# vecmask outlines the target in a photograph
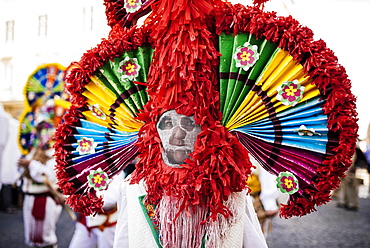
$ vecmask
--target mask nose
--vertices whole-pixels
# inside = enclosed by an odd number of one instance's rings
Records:
[[[186,136],[186,132],[179,126],[178,126],[174,128],[171,135],[169,139],[169,144],[176,146],[185,146],[185,140],[184,140]]]

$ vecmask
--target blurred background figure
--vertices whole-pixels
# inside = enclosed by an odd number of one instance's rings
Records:
[[[15,213],[16,209],[15,207],[18,206],[18,198],[17,189],[15,184],[20,174],[17,169],[17,161],[21,154],[18,148],[17,140],[18,136],[18,132],[19,122],[8,113],[4,111],[3,105],[0,102],[0,187],[1,191],[0,200],[0,206],[2,210],[8,213]]]
[[[344,208],[351,211],[357,211],[359,207],[359,186],[363,183],[363,179],[357,177],[356,170],[360,168],[368,168],[368,163],[366,158],[364,154],[357,144],[355,153],[352,158],[352,164],[346,172],[346,176],[342,180],[339,188],[335,195],[338,197],[337,207]]]
[[[365,152],[364,152],[368,165],[366,169],[368,174],[367,175],[367,182],[368,182],[365,186],[365,187],[367,186],[366,190],[367,192],[367,197],[370,193],[370,183],[369,185],[370,177],[370,125],[369,123],[367,131],[366,144]]]
[[[124,173],[122,172],[115,176],[112,181],[109,185],[107,189],[108,190],[98,191],[103,197],[104,202],[103,211],[98,213],[94,216],[86,216],[79,214],[76,224],[75,231],[72,238],[69,248],[90,248],[94,247],[101,248],[109,248],[113,247],[115,233],[117,220],[118,219],[117,202],[119,192],[119,188],[124,179]]]
[[[23,171],[22,175],[23,181],[22,190],[24,194],[23,207],[23,217],[24,225],[25,243],[31,247],[57,247],[56,224],[59,218],[64,200],[61,195],[55,194],[56,190],[56,181],[54,168],[56,164],[55,159],[53,156],[55,150],[51,148],[51,142],[53,138],[53,133],[54,129],[49,123],[42,121],[37,126],[36,130],[37,146],[32,149],[24,158],[19,159],[18,165]]]
[[[107,190],[99,191],[103,197],[104,203],[103,209],[104,211],[94,216],[84,216],[79,213],[74,233],[70,243],[69,248],[89,248],[93,247],[102,248],[109,248],[113,247],[116,230],[116,226],[118,218],[117,202],[119,195],[119,189],[125,178],[131,174],[135,169],[135,165],[138,159],[136,159],[127,165],[127,167],[121,173],[114,177]]]
[[[124,179],[125,178],[131,174],[136,168],[136,164],[138,160],[138,158],[135,158],[132,162],[128,164],[126,168],[123,171],[124,175]]]
[[[277,214],[279,210],[279,204],[278,202],[279,192],[276,186],[276,176],[272,175],[259,165],[259,163],[250,155],[250,159],[252,163],[256,168],[253,172],[251,176],[248,180],[248,186],[251,190],[251,195],[253,198],[253,205],[260,223],[263,234],[266,239],[268,235],[272,230],[272,220]]]

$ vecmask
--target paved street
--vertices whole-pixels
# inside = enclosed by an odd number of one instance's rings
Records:
[[[370,247],[370,198],[360,199],[360,209],[356,212],[348,211],[336,207],[336,201],[334,200],[327,205],[318,208],[318,212],[300,218],[296,217],[288,220],[275,218],[273,224],[273,230],[267,240],[270,248],[308,248],[312,247],[319,248],[331,247],[340,248],[346,247],[357,248],[361,248]],[[21,212],[19,209],[16,214],[7,214],[0,211],[0,248],[22,248],[26,247],[23,242],[23,222]],[[67,248],[74,230],[74,224],[65,211],[63,212],[57,226],[57,232],[59,243],[59,248]]]
[[[29,248],[24,244],[23,219],[21,210],[18,210],[16,214],[8,214],[0,211],[0,248]],[[68,214],[63,210],[60,218],[57,224],[58,248],[67,248],[72,237],[74,229],[74,224]]]
[[[358,211],[348,211],[344,209],[335,207],[337,202],[334,200],[327,205],[319,207],[317,212],[312,213],[306,216],[300,218],[296,217],[287,220],[285,219],[275,218],[273,224],[273,230],[267,239],[270,248],[281,248],[285,247],[298,248],[324,248],[329,247],[342,248],[346,247],[351,248],[366,248],[370,247],[370,198],[360,199],[360,207]]]

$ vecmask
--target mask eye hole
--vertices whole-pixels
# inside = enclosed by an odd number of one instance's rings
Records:
[[[162,130],[169,130],[173,128],[173,123],[171,117],[166,116],[166,117],[163,118],[158,125],[158,128]]]
[[[187,131],[191,131],[194,130],[195,126],[195,121],[188,117],[182,117],[180,123],[181,127]]]

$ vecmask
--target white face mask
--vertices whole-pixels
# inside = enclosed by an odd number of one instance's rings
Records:
[[[166,164],[171,167],[180,167],[179,165],[183,164],[185,159],[189,157],[188,154],[194,151],[194,145],[197,135],[201,132],[201,127],[195,123],[193,116],[187,116],[178,114],[175,110],[171,110],[164,113],[160,118],[156,126],[164,149],[162,153],[163,159]]]

